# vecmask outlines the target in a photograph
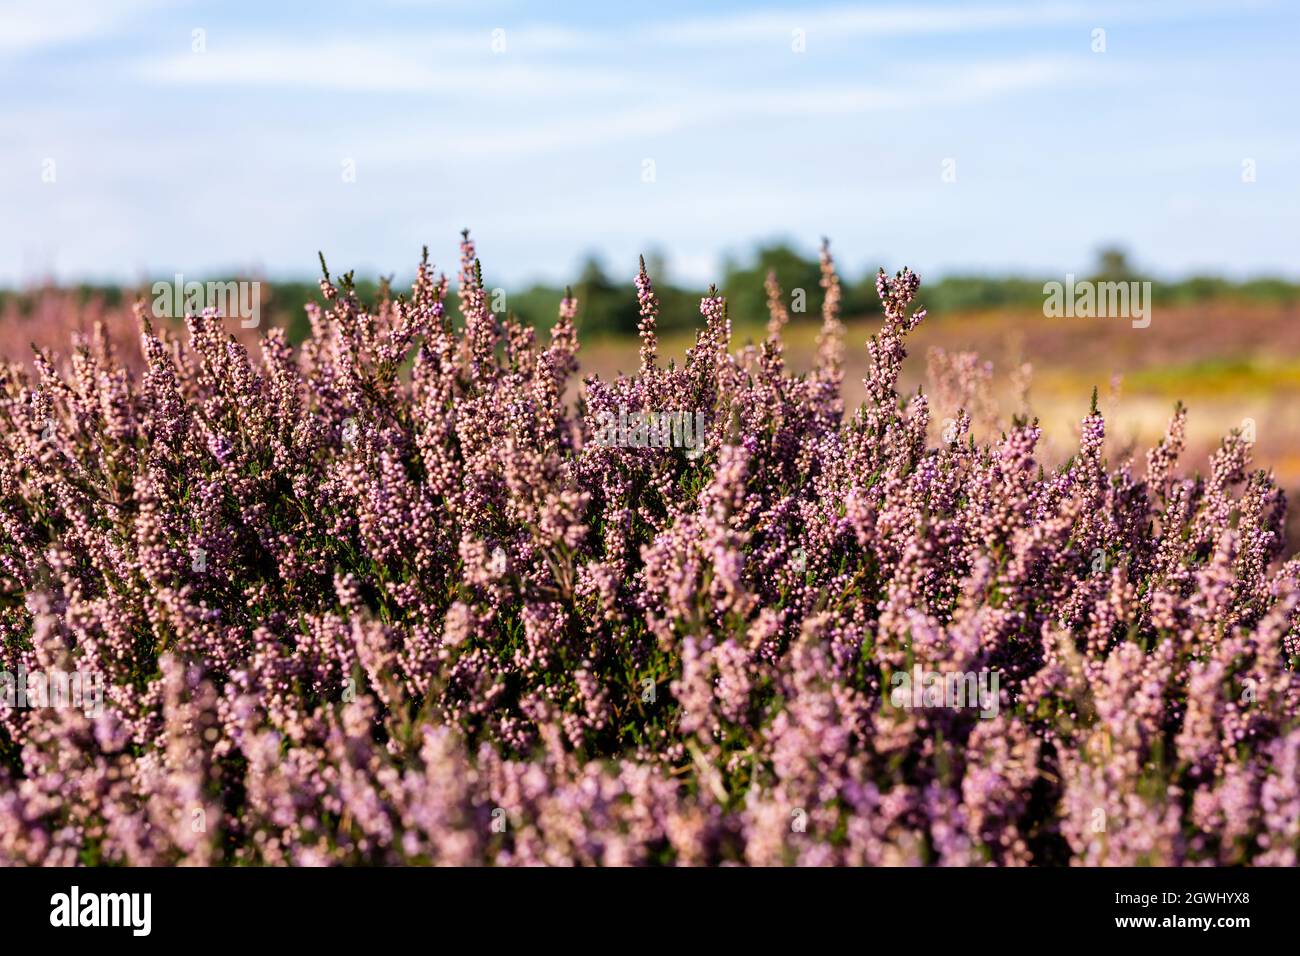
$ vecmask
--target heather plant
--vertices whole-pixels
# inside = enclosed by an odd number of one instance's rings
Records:
[[[103,710],[27,705],[0,695],[0,862],[15,864],[592,864],[1295,865],[1300,847],[1300,561],[1281,563],[1284,497],[1239,434],[1227,435],[1202,478],[1181,469],[1186,412],[1180,405],[1139,479],[1131,461],[1109,462],[1095,395],[1073,458],[1049,469],[1038,461],[1039,426],[1019,416],[978,444],[966,407],[931,445],[928,396],[897,391],[920,280],[908,270],[876,277],[884,321],[870,342],[865,404],[844,408],[840,280],[828,248],[820,255],[822,309],[817,368],[798,376],[786,369],[781,334],[790,314],[775,274],[764,287],[772,318],[764,341],[735,348],[725,299],[713,289],[700,301],[701,328],[680,366],[657,350],[660,304],[644,264],[635,280],[642,350],[635,375],[583,381],[576,404],[564,400],[577,367],[576,300],[566,294],[545,344],[529,326],[492,311],[472,240],[465,234],[456,289],[423,260],[411,290],[364,307],[350,276],[324,275],[301,348],[271,327],[250,350],[211,312],[188,317],[183,338],[137,314],[140,356],[128,358],[101,325],[64,361],[38,347],[31,367],[7,366],[0,390],[0,668],[9,674],[78,673],[104,686]],[[699,414],[699,443],[596,441],[599,424],[627,411],[644,416]],[[973,357],[937,355],[934,366],[954,374],[943,395],[971,403],[988,376]]]

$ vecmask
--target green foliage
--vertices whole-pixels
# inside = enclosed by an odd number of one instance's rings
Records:
[[[764,284],[769,271],[774,271],[791,313],[791,322],[818,317],[823,296],[819,283],[819,267],[815,258],[805,258],[788,245],[781,243],[759,248],[752,264],[747,266],[728,261],[721,290],[727,299],[729,314],[737,324],[766,322],[767,308]],[[800,289],[805,300],[803,311],[799,309],[799,293]]]
[[[729,316],[737,328],[761,326],[768,316],[764,283],[769,271],[774,271],[794,323],[819,323],[823,296],[816,254],[805,255],[788,242],[778,241],[760,245],[748,259],[726,261],[720,286],[728,301]],[[636,336],[639,315],[631,268],[612,274],[596,254],[587,255],[573,288],[578,300],[577,328],[585,337]],[[1039,307],[1043,303],[1043,283],[1062,278],[957,274],[926,285],[920,299],[934,318],[965,312]],[[1152,280],[1152,299],[1159,305],[1187,305],[1215,301],[1244,301],[1286,306],[1300,301],[1300,282],[1270,275],[1238,281],[1216,276],[1198,275],[1175,281]],[[263,282],[261,308],[270,322],[287,327],[291,341],[302,341],[309,332],[304,306],[321,298],[317,281],[280,280]],[[682,331],[697,324],[699,300],[706,290],[674,285],[659,256],[650,255],[647,266],[661,304],[658,326],[662,332]],[[536,284],[524,290],[507,289],[506,308],[522,321],[544,331],[554,322],[564,287]],[[844,317],[877,313],[874,265],[855,278],[842,275]],[[1100,248],[1094,268],[1084,279],[1116,281],[1145,281],[1122,248],[1111,246]],[[67,289],[80,304],[97,299],[110,308],[134,298],[151,298],[148,283],[139,287],[80,284]],[[399,292],[407,283],[383,276],[354,282],[362,303],[375,304],[391,289]],[[0,290],[0,311],[14,307],[25,312],[36,299],[31,291]]]

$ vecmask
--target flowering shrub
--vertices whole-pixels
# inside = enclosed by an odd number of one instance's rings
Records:
[[[636,281],[642,324],[637,375],[585,384],[576,411],[563,400],[576,367],[575,300],[566,298],[545,346],[524,325],[492,314],[467,235],[452,322],[448,282],[422,263],[411,293],[364,308],[348,280],[322,280],[324,308],[309,307],[313,336],[297,351],[271,328],[252,357],[212,313],[190,318],[183,343],[139,317],[144,371],[135,375],[104,335],[84,340],[64,369],[39,350],[32,371],[9,366],[0,403],[0,662],[10,675],[79,672],[106,688],[103,710],[0,701],[0,863],[877,864],[1295,864],[1300,846],[1300,561],[1279,566],[1284,499],[1238,434],[1225,439],[1203,479],[1179,477],[1184,411],[1180,407],[1139,480],[1128,463],[1109,467],[1095,401],[1073,459],[1046,472],[1036,461],[1037,425],[1017,418],[996,442],[977,447],[964,413],[936,448],[928,444],[928,399],[895,392],[920,280],[909,271],[877,278],[885,321],[871,343],[867,404],[845,415],[839,284],[829,252],[822,252],[823,324],[817,368],[797,377],[783,366],[783,294],[771,280],[768,339],[733,354],[725,300],[702,299],[703,328],[680,368],[657,356],[658,301],[644,267]],[[700,444],[592,440],[619,411],[703,415]]]

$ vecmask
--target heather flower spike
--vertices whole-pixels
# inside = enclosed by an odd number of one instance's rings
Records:
[[[641,319],[638,327],[641,340],[640,358],[641,362],[641,374],[645,375],[653,368],[657,351],[657,344],[655,331],[659,305],[649,277],[646,271],[644,256],[639,258],[639,271],[635,281]]]

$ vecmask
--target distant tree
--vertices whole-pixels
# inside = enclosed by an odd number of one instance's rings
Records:
[[[605,271],[603,263],[596,254],[588,254],[584,260],[579,273],[578,285],[582,287],[596,290],[605,291],[612,289],[612,283]]]
[[[757,324],[767,321],[765,282],[768,271],[774,271],[791,312],[792,322],[819,316],[822,294],[819,284],[820,272],[816,258],[804,257],[785,242],[759,246],[751,265],[742,266],[730,261],[725,266],[723,288],[733,322],[740,324]],[[803,311],[797,311],[801,304]]]
[[[617,334],[628,335],[637,333],[638,311],[634,287],[631,281],[616,283],[607,274],[603,264],[596,255],[587,255],[574,290],[578,298],[578,325],[581,330],[591,333]]]
[[[1095,278],[1114,280],[1128,279],[1133,277],[1134,273],[1128,259],[1128,254],[1123,248],[1116,245],[1107,245],[1098,250]]]

